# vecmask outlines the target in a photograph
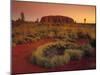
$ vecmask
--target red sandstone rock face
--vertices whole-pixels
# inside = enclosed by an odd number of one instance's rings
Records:
[[[58,24],[63,24],[70,23],[74,23],[74,20],[72,18],[63,16],[45,16],[41,18],[40,22],[43,23]]]

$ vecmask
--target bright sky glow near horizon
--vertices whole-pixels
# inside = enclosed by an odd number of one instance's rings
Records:
[[[77,5],[65,4],[49,3],[44,3],[32,2],[16,1],[12,1],[12,19],[15,20],[19,18],[20,17],[20,13],[23,12],[25,15],[25,20],[30,21],[35,21],[38,17],[39,19],[43,16],[54,15],[58,15],[67,16],[73,18],[76,22],[81,23],[85,22],[84,21],[84,18],[86,18],[86,22],[89,23],[96,23],[95,19],[96,17],[96,8],[95,6],[83,5]]]

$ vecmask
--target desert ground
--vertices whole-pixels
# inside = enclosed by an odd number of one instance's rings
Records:
[[[96,25],[95,24],[85,23],[86,24],[82,23],[66,24],[57,25],[59,24],[53,25],[49,24],[45,24],[29,22],[23,22],[25,23],[18,24],[16,25],[12,24],[12,72],[13,74],[26,73],[30,73],[45,72],[62,71],[82,70],[89,69],[95,69],[96,67],[96,43],[95,45],[96,39],[96,28],[95,30]],[[54,64],[47,66],[49,65],[44,65],[40,64],[44,61],[43,60],[39,61],[37,61],[40,55],[38,53],[37,58],[37,60],[33,59],[33,58],[35,54],[38,50],[38,48],[42,46],[46,46],[46,44],[58,42],[60,42],[61,41],[68,45],[67,46],[63,48],[68,52],[69,49],[69,54],[70,58],[70,60],[64,64],[60,65],[57,62],[55,65]],[[54,59],[53,58],[55,54],[52,53],[54,53],[52,50],[51,54],[50,52],[43,58],[47,59],[46,58],[49,60],[46,61],[51,61],[50,59]],[[63,58],[59,60],[62,61],[68,60],[67,59],[63,60]],[[52,48],[52,44],[49,49],[46,50],[50,50]],[[40,50],[40,51],[44,50],[45,47]],[[58,48],[54,49],[53,50],[57,50]],[[59,55],[59,54],[57,55],[61,56],[63,55]],[[73,54],[71,55],[70,55],[71,53]],[[33,63],[34,61],[35,63],[35,64]],[[58,66],[55,66],[56,64]],[[72,52],[70,52],[71,51],[72,49]],[[57,54],[57,52],[55,53]],[[60,58],[56,58],[58,59]],[[55,46],[56,48],[56,45]],[[82,52],[84,53],[81,53]],[[45,62],[43,63],[44,64]]]

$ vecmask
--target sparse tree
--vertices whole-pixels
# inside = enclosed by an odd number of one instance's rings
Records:
[[[21,21],[25,22],[23,21],[25,21],[25,17],[23,12],[21,12]]]
[[[35,23],[39,23],[39,19],[37,17],[37,21],[36,19]]]
[[[84,23],[86,23],[86,18],[84,18]]]

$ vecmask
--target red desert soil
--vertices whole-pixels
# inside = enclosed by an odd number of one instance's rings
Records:
[[[50,71],[48,72],[53,71],[63,71],[68,70],[66,71],[71,70],[80,70],[83,69],[81,70],[87,69],[91,69],[95,68],[96,60],[95,58],[89,59],[83,59],[79,61],[72,61],[67,64],[63,65],[63,66],[50,69],[43,68],[36,65],[31,64],[28,60],[29,56],[31,55],[32,51],[35,51],[37,47],[46,43],[53,41],[54,40],[49,38],[46,39],[38,40],[38,43],[37,41],[35,42],[25,44],[19,45],[16,46],[12,48],[12,74],[16,75],[14,74],[18,73],[16,74],[21,73],[32,73],[36,72],[34,73],[39,72],[46,72]],[[82,43],[82,40],[81,41]]]

